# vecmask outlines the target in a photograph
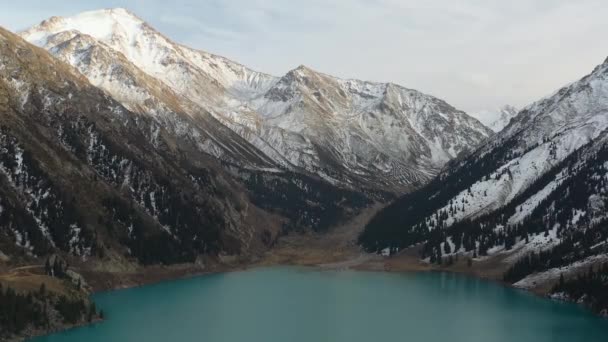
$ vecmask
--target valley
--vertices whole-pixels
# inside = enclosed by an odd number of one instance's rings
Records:
[[[305,266],[328,272],[351,271],[394,273],[458,273],[533,292],[538,295],[582,304],[597,314],[608,316],[608,186],[608,59],[584,77],[519,110],[512,106],[501,107],[491,128],[439,98],[400,85],[334,77],[301,65],[278,77],[259,72],[231,60],[175,42],[130,11],[118,8],[83,12],[69,17],[52,17],[17,34],[0,28],[0,290],[4,311],[0,312],[0,339],[14,340],[100,321],[104,318],[91,298],[104,291],[137,287],[169,280],[256,269]]]

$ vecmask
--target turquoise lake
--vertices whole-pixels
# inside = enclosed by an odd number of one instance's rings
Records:
[[[576,305],[551,301],[520,291],[470,277],[444,273],[416,273],[398,274],[344,271],[325,271],[304,268],[276,267],[204,276],[142,287],[97,294],[93,298],[106,314],[106,322],[36,339],[35,342],[156,341],[246,342],[286,342],[359,341],[482,342],[505,341],[515,342],[608,341],[608,320],[597,317]]]

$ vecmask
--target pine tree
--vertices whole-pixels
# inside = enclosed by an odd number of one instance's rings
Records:
[[[47,257],[45,264],[45,274],[48,275],[52,275],[52,270],[49,258]]]
[[[92,321],[96,314],[96,306],[94,302],[89,306],[89,308],[87,316],[87,321],[90,323]]]

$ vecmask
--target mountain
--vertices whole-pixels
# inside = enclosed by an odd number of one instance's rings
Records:
[[[392,84],[373,83],[354,80],[342,80],[316,72],[304,66],[300,66],[283,77],[261,98],[254,100],[254,106],[265,119],[266,125],[305,136],[305,145],[295,150],[283,149],[295,163],[309,170],[315,170],[331,180],[344,179],[350,184],[382,184],[384,188],[411,189],[427,182],[448,161],[476,146],[492,133],[475,119],[440,100],[413,90]],[[314,151],[313,155],[306,151]]]
[[[219,57],[197,52],[199,58],[210,58],[215,66],[224,65],[223,73],[199,70],[195,64],[186,62],[183,53],[195,53],[178,45],[171,43],[132,14],[122,9],[85,13],[76,20],[53,17],[36,28],[20,34],[42,45],[56,57],[73,66],[94,85],[104,90],[128,109],[153,121],[156,128],[161,126],[174,141],[175,146],[185,158],[195,159],[202,153],[220,160],[223,168],[244,185],[251,199],[258,206],[287,218],[283,226],[293,228],[323,230],[342,217],[345,209],[359,208],[369,203],[367,195],[380,199],[387,195],[373,190],[361,189],[366,195],[336,188],[323,182],[314,175],[295,168],[265,142],[254,136],[248,136],[248,141],[218,120],[212,112],[219,103],[211,103],[226,98],[221,92],[228,91],[240,94],[261,86],[270,79],[262,74],[253,76],[243,67]],[[160,55],[169,50],[177,55],[158,60],[161,66],[174,61],[165,59],[170,57],[182,61],[157,74],[152,73],[155,77],[166,76],[160,80],[141,70],[154,55]],[[64,24],[70,28],[51,34],[41,34],[40,28],[51,30]],[[174,69],[183,73],[188,79],[167,83],[171,74],[177,79]],[[87,30],[107,40],[101,41],[76,29]],[[129,55],[138,66],[125,57]],[[221,77],[222,89],[217,88]],[[238,118],[247,117],[246,112]],[[210,74],[217,78],[211,81]],[[241,81],[237,80],[240,75],[244,77]],[[175,84],[188,85],[182,88]],[[188,93],[195,90],[199,93]]]
[[[199,150],[225,161],[256,169],[277,169],[275,162],[218,121],[208,111],[189,100],[188,96],[180,96],[164,83],[144,72],[126,58],[124,54],[97,40],[90,36],[71,29],[46,37],[44,47],[48,48],[53,55],[77,68],[93,84],[103,89],[127,108],[134,112],[149,116],[160,125],[182,140],[190,141]],[[58,18],[52,18],[42,26],[48,26],[63,20]],[[111,11],[113,16],[122,12]],[[121,42],[128,38],[120,36]],[[87,15],[82,20],[88,20]]]
[[[0,340],[15,333],[64,328],[98,317],[88,299],[84,275],[100,284],[122,283],[121,277],[139,277],[156,277],[148,267],[157,267],[160,277],[188,273],[227,263],[251,262],[268,250],[280,235],[296,230],[321,232],[355,214],[371,204],[372,200],[362,193],[336,187],[315,177],[282,169],[264,154],[202,110],[193,118],[187,109],[196,108],[191,103],[180,101],[170,89],[140,72],[127,62],[104,69],[102,64],[95,64],[100,73],[122,70],[108,83],[121,86],[126,81],[139,97],[116,98],[94,85],[78,70],[0,27],[0,282],[3,301],[23,303],[2,308],[5,318],[21,315],[7,326],[0,326]],[[84,61],[107,57],[106,51],[93,49],[82,56]],[[63,48],[76,50],[87,40],[78,38],[67,42]]]
[[[513,117],[514,118],[518,113],[518,109],[509,105],[507,105],[502,107],[494,117],[497,117],[488,127],[495,132],[499,132],[507,126]]]
[[[249,256],[265,251],[280,232],[295,228],[321,230],[371,202],[363,195],[333,187],[327,183],[299,174],[236,167],[196,149],[196,141],[180,141],[181,136],[174,134],[174,127],[162,125],[148,112],[134,113],[93,85],[75,69],[2,29],[0,65],[0,114],[2,118],[0,133],[0,248],[4,256],[36,258],[58,253],[74,258],[73,262],[120,260],[144,264],[194,262],[198,256],[237,255]],[[251,162],[263,164],[262,158]]]
[[[539,284],[557,280],[561,273],[571,278],[582,268],[586,268],[608,258],[608,231],[605,210],[608,200],[605,184],[608,176],[608,59],[584,78],[525,108],[513,118],[508,126],[469,156],[453,162],[436,178],[418,191],[405,195],[372,219],[359,239],[368,251],[377,251],[388,248],[394,252],[422,242],[421,257],[427,261],[440,262],[447,256],[462,254],[481,259],[494,258],[499,261],[494,267],[507,267],[504,280],[522,287],[533,287]]]
[[[428,181],[451,159],[472,149],[493,133],[479,122],[441,100],[397,85],[338,79],[301,66],[279,78],[255,71],[225,58],[189,48],[173,42],[136,16],[124,9],[110,9],[83,13],[69,18],[53,17],[20,34],[23,38],[46,49],[59,58],[77,68],[94,84],[102,88],[128,108],[136,111],[153,112],[159,121],[176,121],[174,114],[166,112],[184,112],[190,121],[211,122],[211,117],[228,127],[249,145],[231,136],[228,145],[231,149],[224,148],[221,135],[213,131],[200,133],[201,149],[212,154],[251,169],[283,169],[319,177],[336,185],[353,189],[364,188],[394,192],[409,191]],[[175,109],[171,102],[181,105],[181,110]]]
[[[0,245],[4,253],[10,256],[20,256],[19,248],[31,256],[43,256],[59,252],[75,256],[82,261],[92,258],[134,258],[143,264],[193,261],[199,254],[238,253],[264,248],[263,235],[277,232],[263,232],[259,227],[278,228],[272,217],[249,203],[243,187],[222,171],[218,161],[201,153],[194,158],[184,158],[170,134],[150,118],[131,112],[89,82],[72,68],[8,32],[0,30],[0,113],[2,120],[0,131],[0,170],[1,176]]]

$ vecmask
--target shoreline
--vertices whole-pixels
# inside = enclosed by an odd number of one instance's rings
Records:
[[[450,266],[440,266],[427,263],[419,259],[419,251],[420,245],[408,248],[393,256],[387,257],[363,252],[356,243],[357,239],[365,224],[382,206],[377,204],[324,233],[292,233],[280,237],[270,249],[262,253],[246,257],[233,257],[204,258],[194,263],[165,266],[159,265],[145,267],[140,266],[126,272],[115,272],[102,269],[78,270],[92,289],[89,296],[99,293],[140,287],[167,281],[183,280],[206,275],[242,271],[261,267],[284,266],[303,266],[316,268],[322,270],[344,270],[399,273],[420,272],[440,272],[453,273],[493,282],[498,285],[521,290],[551,300],[556,300],[548,296],[552,287],[551,281],[531,288],[521,288],[502,281],[502,276],[510,264],[505,262],[510,254],[496,255],[490,258],[474,259],[471,267],[467,266],[467,256],[462,256]],[[13,341],[20,341],[89,325],[85,322],[76,326],[68,326],[64,329],[55,329],[51,331],[40,331],[34,336],[23,336]]]
[[[259,261],[234,265],[225,265],[216,269],[185,272],[175,277],[175,272],[168,272],[166,276],[141,282],[133,282],[128,285],[123,284],[110,288],[97,288],[92,291],[89,296],[96,294],[135,288],[171,281],[185,280],[197,277],[215,274],[245,271],[258,268],[284,266],[297,266],[311,268],[324,271],[344,271],[349,270],[359,272],[398,273],[412,273],[427,272],[450,273],[491,282],[497,285],[526,292],[544,299],[571,303],[581,306],[595,315],[586,305],[569,300],[557,299],[550,297],[548,292],[536,291],[529,289],[517,287],[498,279],[479,274],[475,268],[465,271],[427,264],[419,260],[414,263],[399,263],[399,267],[378,269],[378,264],[390,264],[391,259],[382,257],[372,254],[362,254],[354,259],[347,259],[340,262],[321,263],[315,264],[300,262],[279,263],[269,262],[264,258]],[[6,340],[11,342],[26,341],[39,337],[67,331],[91,325],[103,323],[104,319],[97,319],[90,322],[83,322],[54,329],[48,331],[38,330]],[[142,273],[134,273],[135,278]],[[196,265],[192,264],[194,270]]]

